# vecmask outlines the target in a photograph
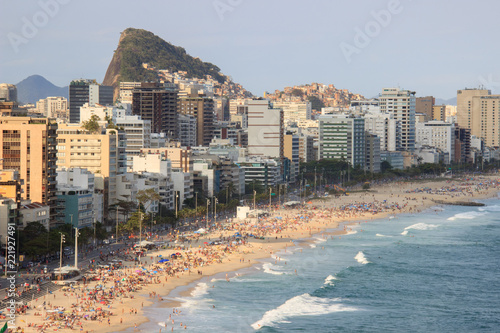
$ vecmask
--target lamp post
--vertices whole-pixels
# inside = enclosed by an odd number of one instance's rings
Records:
[[[94,224],[93,222],[94,228],[94,248],[96,248],[96,226],[97,222],[95,218],[94,219]]]
[[[280,197],[281,193],[281,184],[279,184],[278,187],[278,206],[282,205],[281,204],[281,195]]]
[[[217,212],[216,208],[217,208],[218,199],[216,198],[215,197],[214,204],[215,211],[214,218],[214,222],[216,226],[217,223]]]
[[[62,263],[63,249],[63,243],[65,243],[65,236],[64,234],[60,232],[60,237],[61,235],[60,242],[60,262],[59,273],[61,274]]]
[[[195,192],[195,215],[197,219],[197,192]]]
[[[116,206],[116,244],[118,244],[118,214],[119,206]]]
[[[269,211],[271,211],[271,195],[272,189],[270,186],[269,191]]]
[[[175,199],[175,204],[176,220],[178,216],[178,194],[176,190]]]
[[[79,230],[76,226],[75,228],[75,268],[79,269],[78,268],[78,236],[80,235]]]
[[[255,211],[256,207],[255,201],[256,199],[256,192],[254,189],[253,194],[253,208]]]
[[[139,208],[140,220],[140,227],[139,242],[139,246],[141,246],[142,238],[142,224],[143,214],[140,210]],[[139,256],[140,258],[140,255]]]
[[[206,224],[207,232],[209,227],[208,219],[208,215],[209,209],[210,199],[207,198],[207,202],[206,217]]]

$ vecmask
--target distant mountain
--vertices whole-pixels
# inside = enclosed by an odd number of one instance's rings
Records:
[[[456,97],[446,100],[440,98],[436,98],[435,101],[435,105],[457,105],[457,98]]]
[[[220,69],[215,65],[193,57],[186,53],[184,48],[172,45],[159,37],[148,31],[140,29],[128,28],[122,32],[119,41],[118,46],[108,67],[103,83],[105,85],[110,85],[115,87],[115,97],[117,96],[118,88],[120,82],[136,81],[153,81],[157,80],[157,76],[154,71],[149,70],[143,67],[144,62],[155,68],[168,70],[171,72],[183,71],[187,72],[186,77],[198,78],[203,79],[207,74],[222,84],[225,80],[225,76],[220,73]]]
[[[53,84],[42,76],[38,75],[33,75],[28,77],[20,82],[16,84],[17,90],[18,101],[20,104],[31,103],[36,103],[39,99],[43,99],[50,96],[58,96],[68,98],[68,87],[58,87]]]

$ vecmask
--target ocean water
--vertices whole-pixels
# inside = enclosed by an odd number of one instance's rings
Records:
[[[199,332],[437,332],[500,332],[500,199],[496,198],[482,201],[488,205],[484,207],[464,207],[456,206],[434,207],[420,214],[399,215],[392,219],[383,219],[354,225],[350,234],[326,239],[321,235],[315,235],[314,245],[299,244],[249,269],[230,274],[230,282],[225,281],[225,274],[198,281],[191,297],[176,297],[183,302],[180,314],[172,315],[174,331],[181,331],[180,322],[188,326],[186,331]],[[171,332],[172,323],[169,317],[172,309],[150,308],[146,310],[150,322],[138,327],[145,332]],[[167,323],[167,329],[160,327],[158,323]]]

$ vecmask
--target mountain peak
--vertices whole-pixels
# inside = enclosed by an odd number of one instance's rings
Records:
[[[18,101],[20,104],[25,103],[36,103],[39,99],[43,99],[50,96],[58,96],[68,98],[68,87],[60,87],[56,86],[49,81],[41,75],[36,74],[28,77],[16,84],[18,95]]]
[[[127,28],[121,33],[118,46],[109,65],[104,79],[103,84],[115,87],[115,97],[118,95],[119,82],[136,81],[153,81],[157,80],[156,75],[151,71],[143,67],[144,64],[161,69],[166,69],[173,72],[182,71],[186,72],[188,77],[198,78],[202,79],[207,75],[211,76],[219,82],[224,82],[224,75],[220,73],[220,69],[213,64],[202,61],[189,55],[183,47],[175,46],[159,37],[149,31],[143,29]]]

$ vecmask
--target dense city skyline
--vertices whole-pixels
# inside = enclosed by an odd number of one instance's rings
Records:
[[[125,1],[118,3],[87,2],[83,3],[67,0],[42,0],[28,4],[2,3],[0,30],[3,36],[0,42],[0,74],[3,82],[16,83],[33,74],[40,74],[58,86],[66,86],[74,78],[95,78],[101,82],[117,44],[120,32],[129,27],[146,29],[177,46],[184,47],[189,54],[219,66],[224,73],[258,96],[284,87],[315,82],[330,84],[370,97],[377,95],[383,87],[399,87],[416,91],[418,96],[432,95],[444,99],[454,98],[458,89],[483,86],[495,93],[499,93],[500,77],[495,60],[498,50],[491,42],[499,24],[494,15],[499,4],[489,1],[472,2],[456,1],[452,6],[443,3],[401,1],[365,1],[358,3],[317,1],[312,4],[297,1],[265,3],[257,1],[228,0],[198,1],[194,7],[191,3],[168,2],[160,4],[151,4],[143,10],[146,15],[136,15],[136,3]]]

